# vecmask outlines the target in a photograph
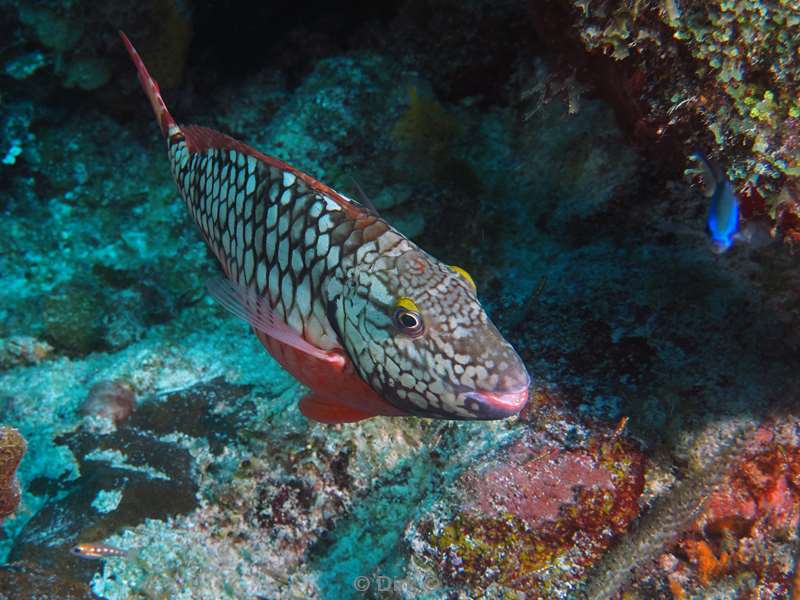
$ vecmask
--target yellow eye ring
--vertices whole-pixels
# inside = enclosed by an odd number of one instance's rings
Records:
[[[420,312],[418,307],[414,301],[410,298],[406,297],[399,297],[395,303],[395,307],[404,309],[408,311]]]
[[[475,289],[478,289],[474,281],[467,271],[460,267],[452,265],[448,267],[453,271],[461,276]]]
[[[410,298],[402,297],[397,300],[392,318],[394,325],[398,331],[412,338],[420,337],[425,332],[425,325],[421,315],[417,306]]]

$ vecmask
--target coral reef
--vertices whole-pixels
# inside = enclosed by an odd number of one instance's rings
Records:
[[[645,149],[649,146],[678,168],[691,153],[700,149],[718,155],[741,193],[756,188],[762,200],[755,208],[768,213],[776,225],[772,235],[791,243],[796,243],[798,230],[786,213],[797,214],[796,197],[786,198],[794,189],[800,169],[797,156],[800,115],[800,89],[793,74],[800,68],[797,38],[789,33],[797,23],[798,4],[793,0],[766,3],[756,0],[702,2],[691,0],[644,1],[602,0],[576,0],[568,3],[530,3],[536,26],[552,44],[570,45],[557,35],[553,22],[560,23],[569,40],[578,40],[589,56],[581,56],[573,45],[565,55],[565,79],[577,76],[599,91],[615,105],[621,122]]]
[[[18,509],[3,520],[0,544],[0,597],[46,597],[56,585],[64,598],[449,598],[538,596],[566,600],[591,590],[649,598],[732,597],[739,591],[785,597],[792,582],[797,541],[798,429],[792,410],[774,415],[800,392],[800,257],[780,245],[734,247],[724,257],[710,254],[702,231],[707,202],[684,177],[685,155],[696,149],[716,154],[738,187],[746,219],[771,219],[777,237],[790,239],[800,223],[796,181],[789,158],[793,82],[778,77],[798,59],[784,53],[794,42],[768,23],[748,41],[737,33],[764,18],[752,2],[559,2],[414,0],[305,9],[283,0],[261,4],[245,17],[224,3],[36,3],[0,0],[9,42],[1,49],[0,186],[0,421],[22,433],[29,448],[17,471],[21,494]],[[382,418],[334,427],[311,423],[296,408],[305,391],[265,353],[250,330],[204,296],[204,281],[218,273],[179,200],[150,111],[115,35],[120,25],[136,40],[178,121],[210,125],[287,161],[354,197],[360,185],[385,217],[433,254],[470,272],[491,318],[518,350],[533,376],[532,399],[522,415],[507,421],[478,423]],[[80,542],[103,542],[127,551],[129,556],[89,562],[68,552]],[[757,433],[729,444],[742,420]],[[775,2],[775,18],[788,17],[789,3]]]
[[[62,87],[91,91],[103,87],[109,82],[116,67],[115,62],[109,59],[114,42],[116,29],[121,26],[136,33],[147,42],[147,49],[158,56],[157,67],[165,84],[174,85],[180,78],[192,30],[188,5],[174,0],[150,0],[145,3],[118,2],[99,7],[84,1],[65,3],[54,2],[26,3],[4,2],[4,9],[15,14],[17,21],[14,47],[27,49],[27,53],[11,58],[5,69],[16,79],[20,81],[32,76],[44,66],[52,66],[52,71]]]
[[[790,597],[796,590],[795,552],[800,501],[800,489],[797,485],[798,461],[798,422],[796,417],[783,415],[777,420],[765,423],[750,438],[736,458],[725,471],[725,481],[707,497],[704,509],[695,522],[672,549],[669,556],[677,561],[656,572],[658,577],[666,577],[673,589],[681,589],[687,595],[699,594],[713,584],[724,585],[726,578],[734,578],[741,593],[771,597]],[[763,560],[770,555],[775,560]]]
[[[0,427],[0,522],[14,512],[19,501],[20,496],[18,483],[16,477],[16,470],[26,450],[25,440],[17,430],[7,427]]]
[[[611,598],[623,589],[641,568],[654,560],[682,531],[686,530],[702,511],[713,504],[709,498],[724,476],[731,461],[740,454],[742,448],[757,427],[752,421],[743,420],[724,428],[723,442],[712,455],[705,455],[714,446],[707,443],[703,445],[703,459],[696,472],[692,473],[661,499],[641,520],[633,531],[615,548],[603,556],[588,578],[583,594],[585,598]],[[708,567],[716,572],[721,566],[715,561],[712,567]],[[708,584],[708,577],[700,579]],[[670,578],[670,586],[675,585]]]

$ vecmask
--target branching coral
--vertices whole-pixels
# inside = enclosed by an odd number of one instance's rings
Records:
[[[0,522],[7,516],[14,512],[19,501],[19,490],[15,475],[16,470],[26,449],[26,442],[18,431],[9,427],[0,427]]]

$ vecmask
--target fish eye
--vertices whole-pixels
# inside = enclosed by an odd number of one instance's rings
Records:
[[[424,331],[424,324],[421,315],[417,312],[400,307],[395,310],[393,317],[393,321],[396,328],[403,333],[412,337],[419,337]]]
[[[424,322],[418,307],[410,298],[404,297],[400,297],[395,304],[395,310],[392,316],[393,323],[397,330],[404,334],[414,338],[418,337],[423,334],[425,329]]]

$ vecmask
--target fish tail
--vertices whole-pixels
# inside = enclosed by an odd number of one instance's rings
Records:
[[[704,179],[703,184],[703,192],[706,197],[710,198],[714,196],[720,182],[719,169],[700,152],[694,152],[690,155],[690,159],[699,163],[702,174]]]
[[[180,131],[180,130],[167,108],[160,93],[160,89],[156,81],[151,77],[140,56],[124,32],[120,31],[120,35],[125,46],[137,70],[139,80],[150,102],[162,133],[165,137],[169,138]]]

